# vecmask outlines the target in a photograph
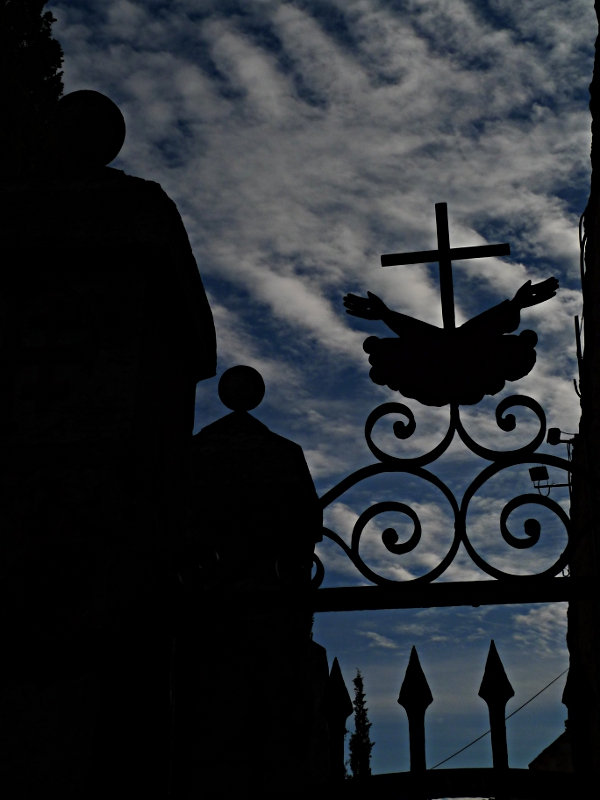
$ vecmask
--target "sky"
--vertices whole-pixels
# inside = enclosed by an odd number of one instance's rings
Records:
[[[255,415],[272,429],[302,445],[320,496],[353,471],[376,461],[365,443],[364,426],[369,413],[384,402],[404,402],[415,413],[417,432],[403,443],[392,437],[390,417],[377,423],[373,438],[385,451],[410,457],[430,450],[444,437],[449,407],[429,408],[371,382],[363,341],[368,335],[390,336],[382,322],[348,317],[341,302],[344,294],[374,292],[392,309],[441,326],[437,264],[380,268],[380,254],[436,248],[434,203],[447,202],[452,247],[509,242],[511,257],[454,262],[457,324],[512,296],[526,280],[560,279],[557,297],[523,312],[520,326],[538,332],[537,363],[530,375],[477,406],[463,408],[462,420],[473,438],[496,448],[514,447],[534,437],[537,423],[531,411],[518,412],[515,432],[500,432],[493,413],[498,400],[516,393],[530,395],[544,407],[549,426],[576,432],[580,408],[572,383],[577,374],[573,317],[581,314],[578,220],[586,205],[589,183],[590,118],[587,103],[597,25],[592,0],[271,0],[68,0],[48,3],[57,21],[53,29],[63,48],[65,92],[88,88],[104,92],[118,104],[127,120],[127,140],[113,167],[161,184],[180,209],[213,310],[218,336],[218,375],[197,387],[196,430],[227,413],[217,398],[218,377],[230,366],[245,363],[261,371],[268,391]],[[427,714],[427,759],[430,767],[488,729],[486,706],[477,694],[490,641],[493,637],[516,693],[506,708],[508,714],[566,669],[566,606],[543,605],[316,615],[314,636],[341,665],[349,689],[357,667],[363,672],[373,740],[374,773],[408,769],[407,718],[396,702],[412,644],[416,646],[435,699]],[[421,520],[424,537],[415,552],[397,557],[382,548],[381,531],[393,523],[402,540],[411,533],[406,516],[378,517],[365,529],[361,554],[385,578],[407,581],[433,568],[447,552],[451,520],[445,499],[416,478],[385,476],[367,480],[326,508],[325,525],[348,541],[358,516],[376,501],[409,502]],[[540,511],[544,534],[536,548],[514,551],[501,540],[498,519],[511,496],[532,490],[526,467],[498,475],[473,499],[468,523],[472,541],[497,566],[520,573],[548,567],[564,545],[564,531],[550,512]],[[510,765],[523,767],[564,730],[563,677],[507,723]],[[435,470],[459,495],[485,464],[454,443]],[[334,544],[319,545],[328,587],[367,583]],[[444,766],[491,766],[488,737]],[[474,580],[486,578],[461,550],[442,580]],[[566,490],[554,489],[551,496],[568,510]],[[541,449],[566,458],[566,447]],[[564,474],[550,469],[553,482],[563,482]]]

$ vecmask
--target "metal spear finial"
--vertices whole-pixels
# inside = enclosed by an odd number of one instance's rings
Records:
[[[508,700],[514,696],[514,691],[507,677],[493,640],[491,640],[482,682],[478,694],[487,703],[489,710],[493,763],[494,769],[508,769],[508,757],[505,718],[505,708]]]
[[[404,707],[407,713],[409,725],[410,766],[411,771],[426,771],[425,734],[425,713],[427,708],[434,700],[420,663],[416,649],[413,645],[403,683],[399,694],[398,703]]]

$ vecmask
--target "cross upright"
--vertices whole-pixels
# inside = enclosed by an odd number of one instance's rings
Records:
[[[451,330],[455,328],[455,317],[452,266],[452,260],[464,260],[468,259],[510,255],[510,248],[509,244],[488,245],[456,248],[450,248],[447,208],[447,203],[436,203],[435,207],[438,250],[411,252],[412,253],[381,255],[381,261],[382,267],[435,262],[439,262],[440,288],[443,324],[444,329]]]

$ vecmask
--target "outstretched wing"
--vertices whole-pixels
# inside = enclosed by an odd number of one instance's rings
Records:
[[[531,281],[527,281],[517,292],[513,301],[521,308],[530,307],[539,304],[548,300],[555,296],[560,284],[556,278],[552,277],[533,286]]]
[[[375,320],[381,319],[386,307],[381,299],[368,291],[368,297],[366,298],[349,293],[343,299],[344,305],[348,314],[364,319]]]

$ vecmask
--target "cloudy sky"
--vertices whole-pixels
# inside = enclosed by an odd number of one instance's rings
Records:
[[[442,324],[436,264],[381,269],[380,254],[435,248],[435,202],[448,202],[451,246],[510,242],[512,257],[454,263],[457,323],[513,295],[523,282],[557,276],[562,286],[554,300],[523,312],[522,327],[534,327],[539,337],[537,366],[528,377],[462,415],[474,438],[499,447],[511,447],[535,435],[535,417],[524,411],[514,434],[499,433],[492,416],[497,400],[517,392],[534,397],[545,408],[550,426],[576,431],[580,406],[572,384],[576,369],[573,315],[581,313],[578,220],[585,206],[589,181],[590,120],[587,107],[596,25],[592,0],[177,0],[59,0],[48,5],[58,20],[53,29],[65,52],[65,92],[89,87],[107,93],[122,109],[129,129],[126,144],[113,166],[161,184],[180,208],[211,303],[218,333],[219,373],[240,362],[258,368],[266,380],[267,394],[256,415],[274,430],[302,444],[320,495],[373,458],[364,441],[364,422],[373,407],[403,397],[371,382],[362,343],[368,335],[386,336],[384,324],[348,317],[342,305],[343,294],[375,292],[393,309],[437,325]],[[428,712],[428,763],[432,765],[487,729],[486,707],[476,695],[490,641],[493,636],[516,691],[506,710],[512,711],[567,667],[563,605],[320,615],[314,637],[339,658],[349,687],[356,668],[363,670],[375,741],[373,768],[377,773],[408,768],[406,717],[396,700],[411,646],[416,644],[436,700]],[[423,540],[417,551],[404,558],[384,551],[379,533],[391,522],[375,519],[365,531],[363,556],[386,577],[405,581],[436,566],[448,548],[449,510],[442,497],[418,479],[367,481],[326,509],[326,524],[347,540],[358,515],[377,500],[409,500],[423,523]],[[505,501],[531,487],[526,468],[498,477],[474,499],[469,521],[472,537],[496,566],[523,572],[549,564],[564,543],[560,527],[549,518],[539,547],[510,553],[500,537],[498,519]],[[562,679],[508,723],[511,765],[524,766],[563,730]],[[417,433],[404,443],[393,439],[390,422],[380,421],[374,435],[380,446],[411,457],[439,443],[448,421],[448,408],[432,409],[407,400],[417,420]],[[459,493],[483,465],[454,445],[437,471]],[[365,583],[332,545],[320,548],[330,586]],[[215,378],[198,386],[196,430],[222,415]],[[447,766],[486,766],[492,763],[488,738]],[[445,578],[477,579],[484,577],[461,551]],[[402,539],[407,519],[396,514],[395,525]],[[553,497],[567,507],[564,490],[553,490]],[[564,446],[550,451],[565,457]]]

